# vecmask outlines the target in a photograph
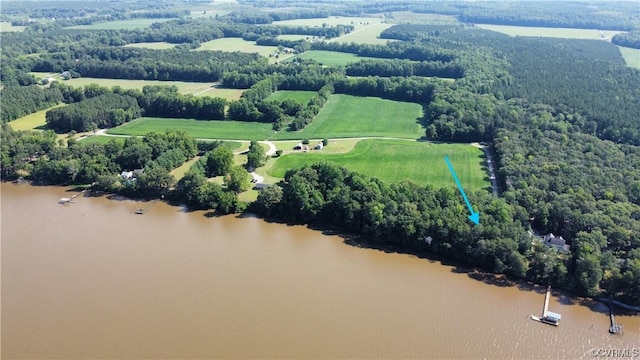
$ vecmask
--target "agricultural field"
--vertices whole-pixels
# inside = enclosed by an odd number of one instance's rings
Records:
[[[331,26],[342,25],[354,25],[356,31],[357,30],[365,26],[382,22],[382,18],[366,17],[346,17],[333,16],[325,18],[303,19],[298,19],[279,21],[274,21],[273,25],[285,26],[289,25],[298,26],[311,26],[320,27],[324,24]]]
[[[47,109],[46,109],[30,114],[18,119],[13,120],[8,123],[12,129],[17,131],[24,130],[35,130],[42,129],[46,127],[46,112],[52,109],[58,107],[66,105],[64,104],[60,104]]]
[[[216,51],[234,52],[257,53],[262,56],[269,57],[269,54],[277,52],[277,47],[273,46],[261,46],[257,45],[252,41],[247,41],[240,38],[221,38],[202,43],[200,47],[194,50],[195,51],[211,50]]]
[[[277,38],[281,40],[295,41],[299,40],[310,39],[314,36],[308,35],[302,35],[288,34],[284,34],[282,35],[278,35]]]
[[[91,84],[96,84],[110,88],[114,86],[119,86],[125,89],[137,89],[141,90],[145,86],[170,86],[174,85],[178,87],[178,91],[183,94],[192,94],[199,96],[221,97],[230,100],[234,100],[238,99],[244,90],[238,89],[230,89],[217,87],[215,83],[204,83],[176,81],[142,80],[116,79],[107,79],[86,77],[82,78],[76,78],[68,80],[62,80],[60,74],[55,73],[37,72],[30,72],[37,78],[51,77],[59,81],[63,81],[67,84],[74,86],[85,86]]]
[[[354,54],[340,52],[320,50],[311,50],[295,56],[286,60],[287,61],[291,61],[296,58],[308,59],[312,59],[318,62],[323,65],[332,66],[344,66],[350,63],[357,62],[364,59],[373,59],[369,57],[360,57]]]
[[[151,49],[158,50],[171,49],[175,47],[177,45],[166,42],[143,42],[141,43],[134,43],[125,45],[122,47],[141,48]]]
[[[408,23],[414,24],[433,25],[455,25],[460,23],[455,16],[448,15],[432,14],[420,13],[416,13],[409,11],[399,11],[397,12],[392,12],[390,17],[386,19],[386,21],[395,23],[399,24]]]
[[[27,27],[23,26],[14,26],[10,23],[12,22],[0,22],[0,32],[16,32],[25,31],[23,30]]]
[[[287,99],[291,99],[303,105],[307,104],[310,99],[317,93],[313,91],[304,91],[284,90],[280,90],[282,91],[277,91],[270,95],[266,100],[271,100],[282,101]]]
[[[416,103],[401,102],[372,97],[360,97],[338,94],[331,97],[320,111],[313,121],[302,130],[295,132],[282,131],[274,136],[273,140],[286,140],[291,139],[314,138],[383,137],[392,137],[418,139],[424,135],[424,131],[420,121],[422,117],[422,107]]]
[[[147,28],[153,23],[169,21],[174,19],[160,18],[156,19],[152,19],[140,18],[141,19],[126,20],[122,20],[105,22],[95,23],[91,25],[80,25],[68,27],[65,29],[86,30],[130,30]]]
[[[350,42],[366,44],[386,44],[389,39],[383,39],[379,38],[380,33],[386,29],[387,29],[395,25],[394,24],[382,23],[377,23],[358,28],[350,33],[334,39],[330,39],[329,42]]]
[[[456,187],[455,183],[444,160],[445,155],[449,157],[464,188],[471,191],[490,188],[490,184],[484,166],[484,155],[481,149],[465,144],[438,144],[405,140],[378,139],[358,141],[353,150],[344,154],[323,154],[324,150],[319,150],[282,155],[266,173],[277,178],[282,178],[287,170],[322,161],[330,161],[354,171],[378,178],[384,181],[395,182],[408,179],[422,185],[431,184],[437,187]],[[327,148],[332,147],[330,142]]]
[[[184,130],[192,137],[200,139],[217,139],[248,140],[265,139],[271,136],[274,132],[270,123],[256,123],[236,121],[207,121],[188,119],[177,119],[161,118],[143,117],[117,127],[107,130],[107,134],[118,135],[141,136],[149,132],[164,132],[169,129]]]
[[[586,39],[597,40],[605,38],[609,38],[622,31],[612,31],[606,30],[602,31],[595,29],[554,28],[538,27],[507,26],[505,25],[492,25],[478,24],[477,27],[506,34],[512,36],[545,37],[576,39]]]
[[[625,60],[627,66],[632,67],[639,69],[640,69],[640,49],[636,49],[618,46],[620,52]]]

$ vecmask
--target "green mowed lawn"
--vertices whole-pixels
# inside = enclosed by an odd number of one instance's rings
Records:
[[[335,163],[357,172],[386,181],[395,182],[408,179],[422,185],[431,184],[437,187],[456,187],[455,183],[443,157],[448,156],[464,188],[471,191],[482,189],[488,189],[490,185],[487,174],[484,169],[484,156],[482,150],[467,144],[439,144],[406,140],[370,139],[358,142],[352,151],[342,154],[323,154],[323,150],[287,154],[279,158],[267,173],[272,177],[283,178],[286,171],[321,161],[327,161]]]
[[[80,25],[68,27],[65,29],[84,30],[129,30],[147,28],[153,23],[170,21],[175,19],[162,18],[152,19],[140,18],[142,19],[125,20],[121,20],[105,22],[95,23],[91,25]]]
[[[506,34],[512,36],[546,37],[577,39],[589,39],[596,40],[601,39],[601,31],[596,29],[557,28],[537,27],[510,26],[504,25],[494,25],[478,24],[477,26],[481,28]],[[615,31],[603,30],[602,35],[607,38],[609,38],[622,31]]]
[[[311,91],[306,91],[284,90],[280,90],[282,91],[277,91],[270,95],[266,100],[271,100],[282,101],[287,99],[291,99],[301,104],[306,105],[311,98],[317,94],[317,92]]]
[[[157,50],[170,49],[174,48],[177,45],[172,43],[164,42],[144,42],[140,43],[134,43],[125,45],[122,47],[140,48],[153,49]]]
[[[422,108],[419,104],[395,101],[373,97],[360,97],[338,94],[332,95],[313,121],[302,130],[297,132],[281,131],[274,136],[273,140],[282,140],[312,138],[382,137],[391,137],[417,139],[424,135],[423,126],[418,122],[422,115]]]
[[[272,124],[268,123],[256,123],[236,121],[207,121],[188,119],[176,119],[144,117],[108,130],[107,134],[119,135],[142,136],[151,131],[162,133],[169,129],[178,129],[185,130],[190,136],[200,139],[221,139],[254,140],[265,139],[273,134]]]
[[[350,63],[357,62],[364,59],[374,59],[370,57],[360,57],[354,54],[340,52],[320,50],[311,50],[303,53],[290,58],[283,61],[293,61],[294,58],[311,59],[316,61],[323,65],[330,66],[344,66]]]
[[[92,143],[105,144],[112,140],[114,140],[119,143],[124,144],[125,140],[128,137],[120,136],[112,136],[96,135],[92,135],[78,140],[84,144],[87,143]]]
[[[221,38],[202,43],[200,47],[194,50],[195,51],[211,50],[216,51],[236,52],[257,53],[263,56],[268,57],[270,53],[277,52],[277,47],[273,46],[264,46],[256,45],[254,41],[247,41],[241,38]]]

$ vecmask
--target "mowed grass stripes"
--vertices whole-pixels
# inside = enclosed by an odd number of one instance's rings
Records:
[[[359,141],[351,152],[340,154],[324,154],[322,150],[287,154],[278,159],[269,171],[268,175],[282,179],[288,169],[293,169],[321,161],[329,161],[345,167],[353,171],[359,172],[385,181],[396,182],[403,180],[410,180],[422,185],[431,184],[437,187],[456,187],[455,183],[444,160],[445,155],[449,157],[464,188],[469,191],[473,191],[481,189],[489,189],[490,185],[486,173],[483,168],[485,163],[482,150],[467,144],[438,144],[405,140],[370,139]]]

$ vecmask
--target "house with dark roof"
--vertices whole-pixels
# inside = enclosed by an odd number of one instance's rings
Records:
[[[543,243],[548,246],[555,248],[559,250],[568,251],[570,250],[570,245],[566,244],[566,240],[561,236],[557,237],[552,233],[548,234],[543,237]]]

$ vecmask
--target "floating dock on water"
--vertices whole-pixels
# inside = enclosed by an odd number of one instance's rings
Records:
[[[548,310],[549,305],[549,301],[551,294],[551,286],[549,285],[546,292],[545,297],[542,315],[541,317],[536,316],[531,314],[531,319],[537,321],[545,323],[551,325],[558,326],[561,319],[561,314],[555,313]]]

